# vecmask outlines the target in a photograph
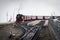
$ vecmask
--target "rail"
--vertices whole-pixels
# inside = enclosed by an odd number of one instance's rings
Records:
[[[22,27],[23,28],[25,32],[23,36],[18,39],[19,40],[36,40],[38,37],[38,30],[41,30],[41,25],[42,27],[43,23],[39,24],[36,25],[31,27],[26,25],[25,23],[19,24],[21,23],[17,23],[15,24],[19,27]],[[24,25],[23,26],[23,24],[24,24]]]
[[[60,40],[60,22],[58,21],[54,22],[52,18],[50,21],[49,19],[49,24],[52,30],[54,35],[55,35],[56,40]]]

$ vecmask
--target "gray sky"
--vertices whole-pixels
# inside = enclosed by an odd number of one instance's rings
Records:
[[[18,9],[20,9],[19,12],[21,14],[27,15],[31,15],[44,16],[51,16],[51,14],[52,14],[56,16],[60,16],[59,12],[60,14],[60,0],[0,0],[0,22],[5,22],[7,21],[7,12],[8,14],[8,21],[12,16],[12,22],[13,20],[13,12],[14,14],[14,21],[15,19],[16,14],[18,14]],[[56,14],[54,14],[54,13],[55,13]],[[3,20],[4,20],[5,21],[3,21]]]

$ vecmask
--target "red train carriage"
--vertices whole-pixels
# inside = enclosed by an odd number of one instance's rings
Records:
[[[49,20],[50,17],[49,16],[45,16],[45,20]]]

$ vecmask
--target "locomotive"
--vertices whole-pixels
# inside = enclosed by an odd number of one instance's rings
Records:
[[[17,14],[16,18],[16,22],[18,22],[23,21],[23,17],[25,17],[21,14]]]

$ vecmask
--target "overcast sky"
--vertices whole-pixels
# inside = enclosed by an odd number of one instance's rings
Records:
[[[18,10],[19,8],[19,13],[22,14],[27,15],[31,15],[44,16],[51,16],[51,14],[56,16],[60,16],[60,0],[0,0],[0,22],[6,22],[7,20],[7,12],[8,14],[8,20],[12,17],[13,20],[13,12],[14,14],[14,21],[15,19],[16,14],[18,14]]]

